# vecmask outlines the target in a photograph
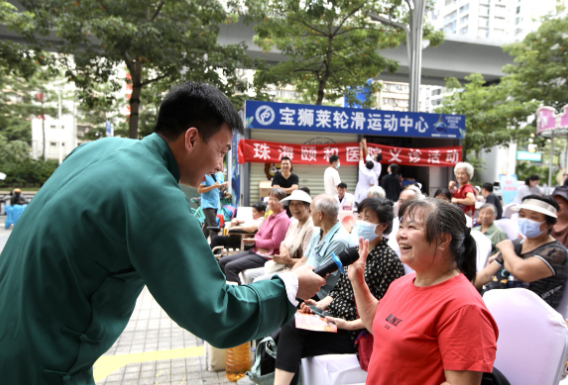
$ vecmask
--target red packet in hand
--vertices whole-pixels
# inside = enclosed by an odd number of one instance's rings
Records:
[[[333,322],[327,321],[323,318],[317,315],[313,314],[305,314],[297,312],[295,315],[295,324],[296,328],[307,330],[316,331],[326,332],[337,333],[337,327]]]

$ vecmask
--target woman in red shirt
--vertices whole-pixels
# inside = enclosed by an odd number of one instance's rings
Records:
[[[358,311],[365,327],[373,332],[374,340],[373,352],[369,366],[367,384],[378,385],[388,384],[407,385],[480,385],[482,372],[491,372],[495,358],[498,328],[472,283],[476,273],[476,247],[462,211],[452,204],[439,200],[428,198],[422,200],[409,200],[400,207],[400,227],[396,236],[401,252],[400,259],[415,271],[392,282],[381,301],[372,296],[364,280],[364,270],[369,242],[360,239],[360,259],[349,267],[348,274],[354,290]]]
[[[474,169],[472,165],[466,162],[459,162],[454,169],[454,174],[459,185],[459,188],[456,187],[456,181],[450,181],[448,187],[448,188],[452,195],[451,202],[458,205],[465,214],[469,215],[472,219],[475,211],[476,194],[474,188],[469,182],[474,174]]]

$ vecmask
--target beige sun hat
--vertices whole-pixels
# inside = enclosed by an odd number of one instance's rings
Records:
[[[532,210],[557,219],[557,210],[551,205],[547,203],[537,199],[525,199],[521,204],[510,209],[513,211],[518,212],[522,209]]]

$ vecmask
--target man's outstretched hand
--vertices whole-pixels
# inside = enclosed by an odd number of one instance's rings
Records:
[[[296,274],[298,281],[298,291],[296,297],[305,300],[312,298],[316,293],[320,291],[321,286],[322,286],[326,283],[325,279],[321,277],[313,272],[313,267],[306,265],[304,265],[293,271],[294,274]]]

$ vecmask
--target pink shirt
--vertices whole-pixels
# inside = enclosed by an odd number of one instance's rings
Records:
[[[266,218],[259,230],[255,235],[256,244],[252,251],[256,252],[260,249],[268,250],[268,255],[273,255],[279,252],[279,248],[281,243],[284,239],[290,223],[290,219],[287,215],[286,210],[282,210],[279,214],[272,214]]]

